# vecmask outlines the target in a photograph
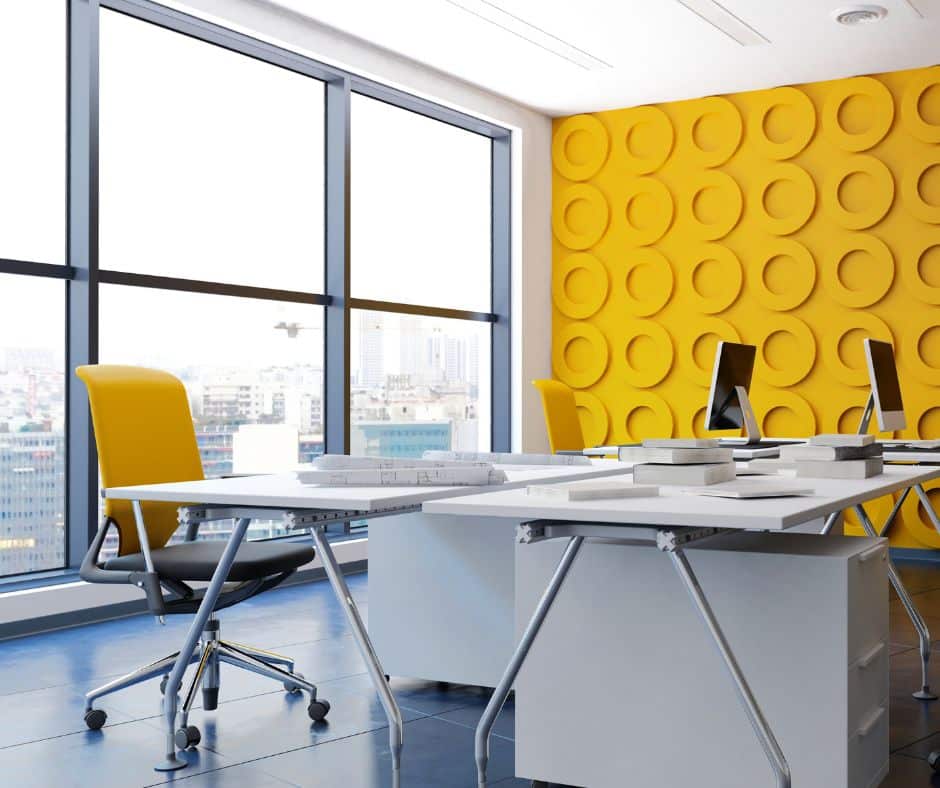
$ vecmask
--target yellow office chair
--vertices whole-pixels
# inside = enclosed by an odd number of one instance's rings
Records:
[[[100,365],[78,367],[75,372],[87,387],[103,487],[198,480],[204,477],[187,396],[181,381],[166,372],[129,366]],[[80,576],[90,583],[128,583],[144,589],[151,612],[157,616],[196,612],[203,595],[187,583],[210,580],[227,542],[223,541],[196,541],[198,526],[190,527],[182,543],[168,544],[178,525],[176,503],[142,502],[143,521],[138,522],[131,501],[105,500],[103,521],[81,565]],[[227,578],[227,585],[205,627],[201,641],[189,659],[199,664],[182,706],[182,724],[175,737],[180,750],[197,745],[201,737],[197,728],[186,723],[197,689],[202,688],[204,710],[214,710],[218,703],[220,661],[281,681],[288,692],[308,691],[312,697],[308,712],[314,720],[324,719],[330,708],[326,700],[317,700],[317,689],[294,670],[291,658],[222,640],[216,612],[276,586],[315,557],[313,547],[294,543],[243,542]],[[97,698],[163,674],[162,693],[176,657],[176,652],[87,693],[84,721],[91,730],[103,727],[107,714],[92,706]],[[113,526],[118,534],[118,556],[104,560],[99,557],[107,533]],[[147,571],[147,552],[154,570]]]
[[[573,391],[567,386],[555,380],[544,379],[531,381],[541,396],[551,452],[566,451],[580,451],[586,448]]]

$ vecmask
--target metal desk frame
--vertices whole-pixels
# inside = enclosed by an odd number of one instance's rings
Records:
[[[179,522],[194,530],[202,522],[234,518],[236,524],[215,570],[170,673],[163,699],[163,711],[166,733],[166,757],[154,767],[159,771],[171,771],[183,768],[188,764],[177,756],[174,735],[176,728],[182,679],[204,627],[211,615],[251,520],[282,518],[287,528],[293,530],[311,529],[316,548],[334,593],[344,611],[388,721],[394,788],[400,786],[400,763],[403,744],[403,723],[400,710],[385,678],[385,674],[325,533],[327,525],[420,511],[420,504],[371,511],[359,511],[211,505],[184,506],[179,508]]]
[[[655,527],[547,521],[533,521],[517,526],[517,538],[520,543],[528,544],[549,539],[566,538],[568,544],[525,630],[499,683],[489,701],[477,727],[475,737],[475,753],[479,788],[485,788],[491,730],[539,631],[585,539],[606,543],[634,542],[639,539],[650,541],[661,552],[668,554],[694,605],[704,622],[732,679],[736,693],[758,738],[773,771],[778,788],[791,788],[790,770],[784,755],[751,690],[684,552],[685,545],[725,533],[728,529],[685,527]]]

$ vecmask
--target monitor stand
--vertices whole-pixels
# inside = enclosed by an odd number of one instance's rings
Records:
[[[762,438],[761,432],[759,426],[749,399],[746,387],[739,385],[735,387],[735,391],[741,411],[746,444],[755,444],[760,442]]]
[[[869,396],[867,401],[857,430],[857,434],[862,435],[867,434],[869,429],[871,418],[873,414],[875,405],[875,396],[874,391],[870,391]]]

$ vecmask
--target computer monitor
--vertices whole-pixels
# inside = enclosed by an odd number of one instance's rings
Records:
[[[890,343],[867,338],[863,340],[871,387],[871,394],[860,424],[859,432],[866,432],[873,407],[877,417],[879,428],[882,432],[906,429],[906,422],[899,380],[893,347]]]
[[[752,345],[720,341],[717,348],[705,420],[705,429],[710,430],[720,430],[744,428],[748,442],[758,442],[761,436],[758,425],[748,398],[748,391],[752,377],[756,353],[756,347]]]

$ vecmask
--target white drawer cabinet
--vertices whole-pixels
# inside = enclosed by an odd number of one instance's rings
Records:
[[[667,556],[648,546],[584,544],[516,682],[516,776],[595,788],[709,786],[716,788],[771,788],[775,780],[713,644]],[[888,764],[888,590],[885,540],[804,535],[743,533],[719,538],[688,551],[690,561],[789,763],[795,787],[802,788],[871,788],[883,780]],[[545,586],[565,544],[560,540],[516,547],[516,627],[520,633]]]

